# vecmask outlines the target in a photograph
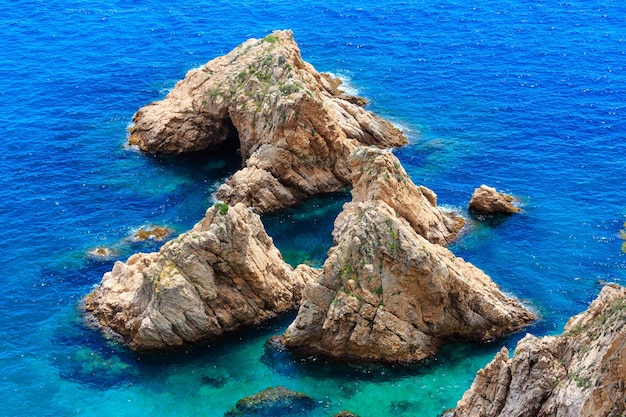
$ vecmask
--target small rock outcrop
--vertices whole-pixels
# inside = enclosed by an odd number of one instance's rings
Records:
[[[116,262],[112,271],[105,274],[101,282],[84,300],[85,308],[94,323],[120,337],[134,350],[143,351],[171,348],[212,338],[247,325],[253,325],[298,306],[305,283],[314,279],[319,272],[302,264],[295,270],[285,263],[264,228],[258,215],[252,212],[241,203],[231,207],[218,203],[207,211],[205,217],[189,231],[165,244],[158,253],[136,254],[130,257],[126,263]]]
[[[293,391],[281,386],[268,388],[258,393],[242,399],[226,413],[224,417],[234,417],[291,416],[308,415],[317,405],[315,400],[303,393]]]
[[[495,214],[499,213],[504,214],[513,214],[519,212],[519,208],[511,203],[515,200],[512,196],[498,192],[495,188],[484,185],[479,186],[481,187],[475,189],[469,204],[470,211],[479,214]]]
[[[471,387],[459,402],[455,410],[446,415],[457,417],[524,417],[547,416],[570,417],[611,417],[623,416],[626,412],[626,288],[615,286],[605,286],[599,296],[586,311],[569,320],[562,335],[539,338],[528,335],[518,343],[512,358],[506,348],[502,349],[488,365],[478,373]]]
[[[345,359],[392,362],[412,362],[435,355],[443,339],[458,338],[477,340],[488,340],[519,329],[533,320],[534,316],[514,300],[504,295],[487,275],[472,265],[455,256],[444,247],[430,242],[416,232],[408,221],[401,217],[385,201],[349,202],[336,220],[333,233],[334,245],[329,252],[323,272],[317,282],[306,285],[298,315],[282,337],[282,343],[289,348]]]
[[[353,202],[385,201],[401,217],[407,220],[413,229],[430,242],[444,245],[453,240],[464,225],[464,219],[451,213],[446,213],[437,206],[437,195],[431,190],[423,186],[415,186],[395,155],[390,152],[370,147],[360,147],[352,155],[350,159],[353,186],[352,197]]]
[[[345,95],[339,88],[341,81],[326,74],[320,74],[309,64],[303,61],[291,31],[277,31],[261,39],[250,39],[226,55],[213,60],[198,69],[191,70],[164,99],[144,107],[134,114],[129,143],[151,154],[192,152],[207,149],[231,141],[239,141],[243,168],[234,174],[217,192],[217,198],[233,205],[240,201],[260,212],[269,212],[298,203],[307,196],[336,191],[350,185],[349,155],[359,144],[386,147],[400,146],[406,143],[404,135],[387,121],[362,108],[363,100]]]

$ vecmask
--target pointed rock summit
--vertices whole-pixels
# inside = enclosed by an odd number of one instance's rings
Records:
[[[164,245],[158,253],[132,255],[126,263],[117,262],[112,271],[105,274],[100,284],[85,298],[85,309],[98,326],[118,336],[134,350],[145,351],[170,348],[213,338],[244,326],[256,324],[298,306],[305,283],[314,279],[319,272],[302,264],[295,270],[284,262],[272,239],[267,235],[258,215],[253,213],[241,203],[232,207],[218,204],[207,210],[205,217],[190,230]]]
[[[407,220],[415,231],[432,243],[444,245],[454,240],[464,224],[464,220],[459,216],[445,212],[437,206],[437,195],[431,190],[423,186],[416,186],[410,178],[395,155],[390,152],[370,147],[360,147],[351,156],[350,163],[352,170],[352,181],[353,185],[352,198],[353,202],[383,201],[393,208],[399,216]]]
[[[320,74],[309,64],[303,61],[292,31],[275,31],[263,39],[250,39],[229,53],[189,72],[164,99],[141,108],[133,118],[134,125],[130,130],[129,143],[150,154],[182,153],[210,149],[230,141],[238,141],[243,168],[232,176],[218,191],[217,198],[232,205],[241,202],[261,212],[269,212],[292,205],[311,195],[337,191],[350,185],[349,155],[358,145],[372,145],[385,148],[405,145],[406,137],[386,120],[362,108],[363,100],[344,94],[340,89],[341,81],[327,74]]]

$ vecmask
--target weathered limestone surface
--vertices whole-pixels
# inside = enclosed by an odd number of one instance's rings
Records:
[[[205,218],[195,225],[193,229],[166,243],[158,253],[132,255],[126,263],[117,262],[112,271],[105,274],[100,284],[85,298],[85,308],[98,325],[120,336],[132,349],[140,351],[171,348],[212,338],[247,325],[252,325],[298,306],[305,283],[314,279],[319,272],[302,264],[295,270],[285,263],[271,239],[267,235],[258,215],[253,213],[241,203],[229,208],[224,205],[217,205],[207,210]]]
[[[559,336],[538,338],[528,335],[518,343],[512,358],[506,348],[496,355],[493,361],[479,372],[471,387],[459,402],[455,410],[447,415],[458,417],[540,417],[612,417],[623,416],[626,410],[626,289],[615,285],[604,287],[599,296],[586,311],[570,319],[563,334]]]
[[[495,188],[484,185],[479,186],[481,187],[475,189],[469,204],[469,209],[474,212],[480,214],[494,214],[498,213],[509,214],[513,214],[519,212],[519,208],[511,203],[515,200],[512,196],[498,192]]]
[[[406,143],[404,135],[387,121],[362,108],[363,100],[343,94],[339,87],[341,81],[326,74],[320,74],[309,64],[303,61],[291,31],[277,31],[261,39],[250,39],[226,55],[215,59],[198,69],[191,70],[164,99],[141,108],[134,116],[129,141],[148,153],[180,153],[208,149],[231,140],[239,140],[243,169],[234,174],[218,191],[217,198],[231,204],[241,202],[262,212],[269,212],[297,203],[307,196],[336,191],[350,185],[349,155],[359,144],[386,147],[400,146]]]

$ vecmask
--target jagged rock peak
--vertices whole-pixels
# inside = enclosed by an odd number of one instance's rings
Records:
[[[295,270],[285,263],[271,239],[266,233],[258,215],[252,212],[241,203],[231,207],[219,203],[207,210],[205,217],[190,230],[164,245],[158,253],[145,254],[141,253],[131,256],[126,263],[116,262],[112,271],[105,274],[101,282],[85,299],[85,310],[97,326],[119,337],[133,349],[139,351],[166,349],[215,337],[247,325],[252,325],[298,306],[305,283],[314,279],[319,272],[302,264]]]
[[[445,212],[437,206],[437,195],[431,190],[423,186],[416,186],[408,175],[395,155],[388,151],[369,147],[359,147],[352,155],[350,160],[352,172],[353,189],[352,194],[352,202],[380,200],[385,202],[394,209],[399,216],[407,220],[414,230],[432,243],[445,244],[454,239],[465,223],[461,217]]]
[[[626,288],[613,285],[604,287],[598,297],[587,310],[569,320],[562,335],[538,338],[529,334],[518,343],[512,358],[504,347],[485,368],[479,371],[472,385],[457,405],[456,409],[445,415],[456,417],[522,417],[547,416],[570,417],[612,417],[623,416],[626,410]]]
[[[475,189],[469,204],[470,211],[480,214],[494,214],[498,213],[507,214],[513,214],[518,212],[521,210],[513,204],[514,199],[512,196],[499,192],[494,188],[483,184],[478,188]]]
[[[324,266],[324,271],[317,282],[306,285],[298,315],[282,337],[282,342],[288,347],[335,357],[370,361],[409,362],[424,359],[436,353],[442,341],[447,338],[460,338],[476,340],[488,340],[519,329],[533,320],[534,316],[514,300],[504,295],[487,275],[472,265],[455,256],[443,246],[431,243],[419,234],[383,200],[347,203],[336,220],[333,234],[334,242]]]
[[[134,125],[130,130],[130,143],[149,153],[181,153],[206,149],[231,141],[239,141],[243,169],[234,174],[218,191],[217,196],[220,200],[233,204],[240,202],[256,208],[258,212],[269,212],[297,203],[309,195],[337,191],[350,185],[349,155],[358,145],[373,145],[381,147],[395,147],[407,143],[404,135],[387,121],[364,109],[362,100],[345,95],[340,89],[341,81],[327,74],[320,74],[309,64],[303,61],[292,31],[275,31],[263,39],[250,39],[226,55],[212,60],[202,67],[190,71],[164,99],[141,108],[133,118]]]

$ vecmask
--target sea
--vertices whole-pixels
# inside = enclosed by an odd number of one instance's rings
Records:
[[[304,413],[295,408],[289,415],[327,417],[346,409],[362,417],[395,416],[436,416],[455,405],[476,375],[504,345],[512,350],[527,331],[539,336],[560,334],[568,318],[586,309],[607,281],[626,285],[626,259],[621,240],[626,214],[626,3],[618,0],[488,0],[477,2],[454,0],[299,0],[95,1],[77,0],[0,0],[0,352],[0,416],[223,417],[240,399],[270,387],[283,386],[314,398],[315,407]],[[138,355],[84,325],[79,302],[114,264],[137,252],[157,251],[162,242],[129,239],[140,228],[165,226],[180,234],[191,227],[214,202],[213,192],[241,163],[231,152],[181,157],[149,157],[125,145],[133,114],[142,106],[164,97],[187,71],[227,52],[250,37],[262,38],[276,29],[292,29],[306,61],[342,79],[347,91],[368,98],[368,108],[403,129],[410,144],[394,151],[415,183],[435,190],[440,206],[464,214],[469,225],[449,249],[484,270],[507,293],[520,299],[539,316],[530,329],[487,343],[449,342],[435,358],[409,367],[334,363],[315,357],[301,358],[266,348],[267,338],[281,333],[295,316],[291,314],[214,342],[165,354]],[[300,205],[262,219],[287,262],[321,265],[331,244],[333,222],[350,191],[307,200]],[[483,183],[517,197],[522,212],[506,218],[475,219],[466,209],[473,191]],[[110,257],[92,256],[96,248],[110,248]]]

